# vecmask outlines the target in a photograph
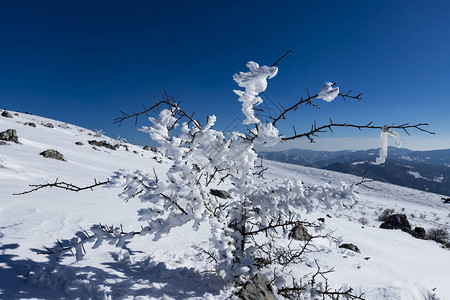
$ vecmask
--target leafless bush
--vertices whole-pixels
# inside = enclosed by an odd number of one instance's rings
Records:
[[[358,221],[363,225],[369,224],[367,223],[369,222],[367,218],[363,217],[361,217]]]
[[[379,214],[378,215],[378,220],[383,222],[386,221],[387,217],[393,214],[394,213],[394,209],[385,209]]]
[[[433,240],[439,243],[444,243],[448,241],[449,235],[449,234],[447,230],[443,228],[433,228],[429,230],[428,229],[427,237],[428,239]]]

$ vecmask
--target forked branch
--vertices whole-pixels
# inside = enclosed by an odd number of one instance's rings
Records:
[[[318,94],[312,95],[310,94],[308,89],[306,87],[307,97],[302,96],[301,98],[298,102],[291,106],[287,108],[284,108],[281,104],[282,112],[276,117],[270,117],[272,120],[272,124],[275,125],[278,121],[286,119],[285,115],[289,112],[292,111],[296,111],[299,107],[302,104],[311,105],[315,107],[316,108],[320,108],[317,104],[312,101],[317,98],[318,98]],[[360,101],[362,100],[361,96],[364,95],[361,93],[357,95],[353,95],[351,94],[352,90],[351,90],[346,93],[340,93],[337,95],[344,99],[344,101],[347,99],[354,99]]]
[[[333,134],[333,128],[338,127],[347,127],[360,129],[376,129],[380,130],[399,129],[403,130],[407,135],[410,135],[408,129],[414,129],[431,134],[435,134],[435,133],[425,129],[422,127],[430,125],[427,123],[422,123],[410,125],[409,123],[399,125],[383,126],[378,126],[372,125],[372,121],[365,125],[359,125],[344,123],[334,123],[331,119],[329,124],[320,126],[318,127],[315,122],[311,127],[311,131],[298,134],[294,131],[294,135],[287,137],[282,137],[282,140],[285,141],[292,140],[304,137],[308,138],[313,144],[315,137],[319,136],[316,134],[331,131]]]
[[[202,129],[201,125],[199,121],[194,119],[194,113],[190,115],[180,108],[180,102],[177,102],[174,97],[168,95],[165,91],[161,100],[155,100],[155,104],[147,108],[144,105],[144,110],[137,113],[134,112],[129,114],[122,111],[121,110],[122,116],[114,119],[112,123],[117,123],[121,125],[123,121],[131,118],[135,118],[135,126],[137,125],[138,119],[141,115],[145,115],[149,116],[148,113],[151,112],[155,112],[159,110],[161,106],[166,106],[172,109],[174,117],[177,117],[177,121],[173,124],[173,128],[180,119],[184,118],[188,119],[188,123],[191,123],[199,129]]]
[[[83,191],[88,189],[93,190],[93,188],[98,186],[107,184],[111,181],[108,179],[105,181],[97,182],[95,178],[94,180],[94,184],[88,186],[80,187],[70,183],[62,182],[58,181],[58,177],[53,183],[39,184],[32,184],[28,186],[33,188],[29,190],[24,192],[19,193],[15,193],[12,195],[22,195],[37,191],[43,188],[51,188],[53,187],[67,190],[75,192]]]

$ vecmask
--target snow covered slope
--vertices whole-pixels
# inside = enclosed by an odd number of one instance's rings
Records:
[[[125,231],[139,230],[142,223],[137,221],[137,210],[146,207],[136,199],[125,202],[117,196],[123,188],[96,188],[75,193],[59,189],[45,189],[22,195],[13,195],[30,189],[29,185],[59,180],[81,186],[88,186],[111,177],[118,169],[155,171],[161,179],[172,162],[151,151],[103,136],[99,137],[93,131],[57,121],[35,116],[12,112],[13,118],[0,117],[0,132],[10,129],[16,129],[20,144],[8,142],[0,147],[0,299],[7,299],[134,299],[186,299],[225,298],[229,293],[222,279],[208,270],[208,258],[198,249],[208,242],[208,229],[206,225],[195,233],[189,225],[178,228],[157,242],[153,242],[151,236],[137,236],[128,243],[125,250],[106,244],[94,249],[87,248],[84,260],[66,259],[60,264],[49,263],[47,255],[37,255],[36,251],[46,251],[42,246],[52,247],[57,240],[71,239],[77,231],[88,230],[94,224],[122,225]],[[366,183],[370,188],[359,186],[359,202],[352,208],[319,208],[303,216],[311,222],[324,217],[327,230],[340,241],[357,245],[361,253],[339,248],[336,243],[318,245],[318,250],[298,266],[298,276],[316,272],[315,260],[325,269],[334,268],[334,272],[328,274],[330,284],[336,287],[353,287],[356,292],[363,292],[366,299],[450,299],[450,280],[447,275],[450,264],[450,252],[434,241],[417,239],[402,231],[380,229],[378,215],[387,208],[407,215],[412,227],[450,229],[450,205],[442,203],[438,195],[378,182]],[[269,180],[300,179],[308,185],[329,183],[333,188],[342,182],[357,183],[362,179],[350,175],[274,162],[266,161],[267,170],[265,175]],[[66,161],[45,158],[38,153],[52,148],[63,154]],[[92,140],[105,141],[111,145],[119,145],[116,150],[88,144]]]

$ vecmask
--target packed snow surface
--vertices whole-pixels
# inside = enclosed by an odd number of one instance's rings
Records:
[[[194,232],[191,224],[175,229],[155,243],[150,236],[136,236],[121,249],[105,243],[97,247],[87,246],[84,260],[68,257],[57,264],[49,262],[49,256],[37,252],[46,252],[43,246],[53,247],[58,238],[62,242],[69,240],[79,231],[88,230],[93,224],[122,225],[124,231],[138,230],[142,224],[137,217],[137,211],[146,205],[135,199],[125,202],[117,196],[123,188],[97,188],[76,193],[54,188],[43,189],[23,195],[13,195],[30,189],[29,184],[53,183],[56,179],[82,187],[110,178],[118,169],[155,171],[161,179],[173,162],[159,154],[128,143],[101,136],[96,132],[61,122],[31,115],[12,112],[14,118],[0,117],[0,132],[10,129],[16,129],[20,144],[8,142],[0,147],[0,299],[224,299],[229,296],[229,289],[221,278],[209,269],[208,258],[200,249],[208,243],[209,228],[205,226]],[[326,229],[340,241],[357,245],[361,253],[339,248],[336,244],[319,239],[316,250],[297,266],[298,277],[316,272],[315,261],[324,269],[334,268],[334,272],[328,274],[329,282],[333,287],[352,287],[356,293],[363,292],[366,299],[430,299],[434,296],[443,299],[450,299],[450,286],[447,274],[450,263],[450,252],[434,241],[417,239],[402,231],[380,229],[378,215],[386,208],[406,214],[413,227],[449,229],[450,205],[443,203],[438,195],[378,182],[372,182],[358,188],[358,203],[352,207],[317,207],[304,215],[304,220],[313,221],[324,217]],[[331,188],[340,186],[342,181],[354,185],[362,179],[350,175],[274,162],[263,161],[267,170],[264,175],[270,183],[288,178],[301,180],[308,186],[329,184]],[[60,161],[42,157],[39,153],[51,148],[62,153],[67,161]],[[88,144],[90,140],[105,141],[112,145],[119,145],[116,150]],[[275,137],[270,128],[265,128],[269,137]],[[258,79],[257,66],[250,66]],[[270,70],[264,77],[269,77],[276,71]],[[54,128],[46,127],[46,123],[52,123]],[[25,125],[31,122],[37,127]]]

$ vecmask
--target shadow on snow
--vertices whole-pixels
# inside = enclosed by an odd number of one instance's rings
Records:
[[[107,297],[118,298],[129,296],[148,296],[156,298],[167,296],[176,299],[185,299],[191,297],[202,297],[206,292],[217,296],[225,285],[222,278],[212,273],[201,273],[192,268],[185,268],[169,269],[163,262],[155,262],[149,257],[133,264],[128,260],[103,263],[104,268],[63,265],[44,262],[38,262],[28,259],[21,259],[16,255],[8,254],[0,254],[0,299],[23,299],[32,298],[55,299],[69,299],[80,298],[103,299]],[[8,244],[0,246],[1,253],[19,248],[19,244]]]

